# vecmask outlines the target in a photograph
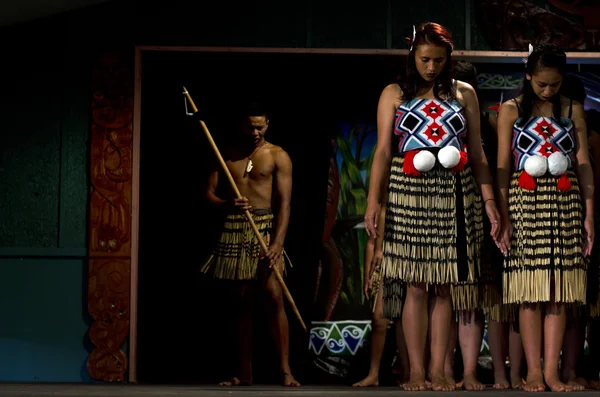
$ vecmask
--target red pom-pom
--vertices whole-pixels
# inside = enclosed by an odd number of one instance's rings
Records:
[[[460,151],[460,158],[459,162],[456,166],[451,169],[452,173],[460,172],[460,171],[464,170],[465,167],[468,162],[468,156],[466,152],[464,151]]]
[[[414,166],[414,159],[415,155],[420,151],[418,150],[414,150],[410,151],[405,153],[405,154],[403,166],[403,170],[405,174],[413,176],[419,176],[421,173]]]
[[[571,188],[571,183],[569,179],[566,174],[563,174],[559,179],[557,185],[558,190],[564,192],[569,191]]]
[[[535,190],[536,188],[536,183],[533,177],[529,174],[527,172],[523,171],[520,176],[519,179],[519,184],[523,189],[528,190]]]

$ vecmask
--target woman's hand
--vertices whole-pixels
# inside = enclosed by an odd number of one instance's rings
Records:
[[[587,257],[591,254],[593,248],[594,238],[594,221],[593,216],[586,216],[584,223],[584,242],[583,255]]]
[[[497,245],[500,238],[501,232],[501,218],[494,199],[488,199],[485,203],[485,209],[491,225],[491,230],[490,234]]]
[[[499,242],[498,247],[505,257],[507,256],[510,250],[511,240],[513,232],[513,227],[511,221],[506,219],[502,223],[502,228],[501,237]]]
[[[377,230],[379,217],[381,206],[380,204],[376,203],[369,202],[365,215],[365,228],[367,233],[369,237],[373,238],[377,238],[378,234]]]

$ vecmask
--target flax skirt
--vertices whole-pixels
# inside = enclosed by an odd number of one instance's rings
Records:
[[[596,209],[595,220],[595,240],[588,271],[587,300],[589,313],[590,317],[595,318],[600,317],[600,213],[600,209]]]
[[[389,180],[384,239],[384,256],[381,273],[383,292],[384,317],[391,319],[400,318],[406,284],[425,284],[429,290],[441,285],[450,286],[454,308],[458,310],[471,310],[480,307],[480,288],[478,282],[480,267],[480,249],[483,241],[482,204],[481,196],[476,186],[471,168],[468,164],[463,171],[454,174],[437,163],[433,169],[417,176],[406,175],[403,171],[403,155],[397,155],[393,158]]]
[[[510,254],[505,258],[503,277],[503,302],[511,304],[547,302],[553,300],[562,303],[584,304],[586,300],[586,283],[587,259],[583,257],[583,209],[577,177],[571,170],[567,172],[572,187],[568,192],[562,192],[557,189],[557,178],[550,176],[536,178],[537,188],[534,190],[523,190],[517,182],[521,172],[513,173],[509,191],[509,213],[513,228]]]
[[[201,273],[212,273],[213,277],[219,279],[242,280],[257,280],[257,270],[259,259],[261,255],[261,249],[258,239],[244,214],[229,214],[225,219],[220,237],[211,254],[201,266]],[[271,209],[256,209],[251,212],[253,219],[267,246],[269,245],[273,219],[273,215]]]
[[[490,235],[491,227],[489,220],[484,216],[484,241],[481,256],[481,273],[480,282],[483,293],[483,311],[489,321],[494,321],[504,323],[514,323],[517,319],[518,305],[503,304],[502,269],[503,271],[504,257]]]

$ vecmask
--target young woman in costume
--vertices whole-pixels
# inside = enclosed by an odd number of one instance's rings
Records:
[[[482,148],[479,127],[479,104],[474,89],[467,84],[451,78],[451,55],[453,46],[450,33],[437,23],[426,23],[415,29],[407,61],[407,75],[399,84],[390,84],[382,91],[378,106],[378,139],[376,152],[371,171],[367,210],[365,216],[366,231],[371,235],[377,235],[378,216],[384,195],[388,191],[384,235],[382,274],[383,311],[386,318],[397,319],[401,317],[409,356],[410,381],[403,386],[407,390],[426,390],[426,375],[430,377],[432,390],[453,390],[456,386],[446,379],[444,369],[453,305],[455,310],[472,310],[479,300],[477,282],[480,249],[483,238],[483,213],[484,207],[492,225],[491,233],[496,239],[499,235],[499,219],[487,162]],[[425,354],[428,328],[431,340],[429,366],[425,368]],[[474,373],[465,375],[464,383],[477,382]]]
[[[560,96],[560,87],[566,72],[566,54],[552,45],[542,45],[532,50],[528,58],[522,92],[516,99],[505,102],[500,108],[498,124],[498,181],[503,230],[500,248],[505,255],[503,281],[503,303],[519,305],[519,324],[528,368],[525,391],[544,391],[547,385],[552,391],[568,391],[574,388],[560,381],[558,366],[565,328],[567,305],[584,305],[586,298],[586,275],[588,259],[592,249],[594,237],[594,184],[588,149],[588,141],[582,103]],[[544,364],[542,369],[542,340]]]

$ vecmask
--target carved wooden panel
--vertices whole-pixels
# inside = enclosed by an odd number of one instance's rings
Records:
[[[550,42],[567,51],[575,49],[593,51],[600,49],[597,37],[599,27],[598,18],[589,16],[600,12],[600,5],[590,1],[566,0],[550,0],[551,7],[545,7],[528,0],[475,0],[475,8],[477,24],[482,35],[492,50],[512,50],[527,51],[529,43]]]
[[[88,309],[94,321],[88,333],[95,348],[87,359],[88,372],[93,379],[107,381],[124,381],[127,368],[127,358],[121,348],[129,332],[130,272],[131,245],[132,149],[133,91],[133,59],[128,53],[103,53],[98,59],[92,73],[92,130],[90,164],[91,175],[89,242]]]

